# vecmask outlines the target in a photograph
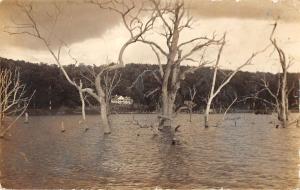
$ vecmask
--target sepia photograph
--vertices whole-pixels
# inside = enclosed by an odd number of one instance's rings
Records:
[[[0,190],[11,189],[55,189],[168,190],[279,189],[300,189],[300,0],[0,0]]]

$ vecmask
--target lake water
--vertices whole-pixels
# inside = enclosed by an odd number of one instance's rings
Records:
[[[156,187],[163,188],[186,189],[226,188],[235,189],[292,189],[298,187],[299,183],[300,161],[300,128],[293,127],[276,129],[272,115],[236,114],[227,115],[229,119],[219,127],[204,128],[201,115],[193,115],[193,122],[189,123],[189,115],[179,115],[174,123],[182,125],[176,138],[180,139],[180,144],[174,145],[164,139],[163,135],[153,136],[151,129],[140,128],[132,123],[132,115],[112,115],[113,131],[110,136],[103,136],[98,122],[99,116],[88,116],[89,125],[90,129],[86,132],[78,123],[80,116],[55,116],[31,117],[29,124],[24,124],[21,120],[6,139],[0,141],[2,152],[0,156],[0,164],[2,173],[1,180],[2,186],[10,188],[101,188],[124,189],[152,189]],[[141,123],[148,124],[155,123],[156,115],[144,115],[140,114],[134,117]],[[211,115],[211,119],[215,121],[222,117],[221,115]],[[62,134],[60,126],[63,120],[66,131]]]

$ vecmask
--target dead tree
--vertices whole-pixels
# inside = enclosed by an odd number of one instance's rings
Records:
[[[278,55],[280,66],[282,70],[280,74],[279,73],[277,88],[276,92],[272,91],[267,80],[265,79],[261,79],[263,88],[255,94],[258,94],[263,91],[267,91],[270,96],[272,97],[273,101],[270,101],[262,98],[258,98],[258,95],[254,98],[259,99],[264,102],[272,106],[277,114],[277,118],[283,128],[287,127],[289,125],[288,122],[288,95],[290,91],[287,86],[287,76],[289,67],[292,65],[292,59],[287,60],[287,58],[285,52],[280,48],[274,35],[277,27],[277,22],[275,22],[269,39],[274,49]]]
[[[194,85],[192,90],[189,86],[189,91],[190,101],[188,101],[184,104],[187,106],[188,110],[189,110],[190,122],[192,122],[192,117],[193,109],[197,104],[194,102],[195,96],[197,92],[196,88],[195,87]]]
[[[107,111],[108,117],[111,113],[110,106],[109,107],[112,98],[113,92],[119,84],[121,80],[121,73],[117,70],[113,70],[115,71],[107,71],[103,78],[104,82],[104,87],[106,98]]]
[[[270,40],[277,53],[279,58],[279,62],[282,70],[280,80],[280,101],[278,101],[278,120],[282,123],[282,127],[286,127],[288,123],[288,96],[287,81],[287,77],[288,69],[291,65],[291,61],[288,62],[284,51],[279,47],[276,39],[274,36],[275,31],[277,27],[277,22],[275,22],[270,36]]]
[[[81,103],[81,108],[82,120],[79,121],[79,124],[82,124],[85,128],[85,130],[88,130],[88,128],[86,120],[86,113],[85,109],[86,105],[86,96],[87,96],[82,89],[83,89],[83,83],[81,79],[79,79],[79,83],[77,88],[76,86],[77,91],[78,91]],[[69,57],[74,61],[74,65],[76,66],[78,62],[78,60],[74,57],[71,55],[70,49],[68,52]],[[85,78],[84,75],[83,78]],[[65,72],[67,73],[66,70]]]
[[[157,58],[159,69],[159,73],[153,71],[153,75],[161,85],[159,88],[162,99],[162,112],[159,116],[161,126],[171,126],[171,122],[174,112],[174,105],[178,90],[180,87],[181,81],[185,79],[186,75],[192,73],[197,69],[204,65],[205,61],[196,61],[195,54],[203,52],[208,47],[218,44],[220,40],[217,40],[214,33],[212,37],[202,36],[197,37],[184,41],[180,41],[180,37],[183,31],[187,30],[191,30],[193,18],[189,16],[183,1],[171,1],[147,0],[147,6],[136,7],[135,1],[129,1],[129,3],[124,5],[124,1],[108,1],[106,5],[100,0],[91,0],[91,2],[98,5],[102,8],[106,8],[114,11],[121,15],[123,23],[130,35],[130,38],[121,49],[119,56],[119,63],[123,64],[122,56],[126,48],[130,45],[137,42],[144,43],[150,47]],[[181,63],[189,61],[198,63],[200,67],[193,67],[190,69],[183,71],[181,69]],[[160,36],[153,38],[149,38],[150,32]],[[117,9],[122,3],[122,9]],[[159,90],[156,89],[153,91],[157,92]],[[143,14],[143,18],[139,16]],[[163,45],[159,42],[163,41]]]
[[[192,25],[192,18],[188,16],[187,11],[182,0],[180,1],[164,3],[160,1],[151,0],[154,9],[159,17],[160,22],[163,23],[162,27],[164,31],[162,34],[167,49],[165,50],[156,42],[143,39],[141,41],[152,46],[152,47],[156,49],[156,56],[159,52],[161,57],[162,55],[166,61],[165,67],[162,67],[162,64],[159,64],[161,73],[162,83],[161,93],[162,101],[162,126],[171,126],[171,122],[174,111],[174,107],[176,96],[182,80],[184,80],[187,74],[193,73],[197,69],[199,69],[205,62],[199,62],[199,67],[195,67],[181,72],[181,63],[188,61],[194,61],[193,56],[194,54],[202,52],[209,46],[218,44],[220,40],[216,40],[216,36],[208,37],[196,37],[180,43],[179,39],[183,30],[189,30]],[[190,49],[186,48],[192,46]]]
[[[107,97],[105,87],[105,83],[103,82],[104,74],[115,69],[120,68],[120,64],[106,65],[102,67],[101,71],[94,73],[94,82],[95,88],[83,87],[81,80],[79,83],[72,79],[70,77],[63,66],[61,58],[61,53],[64,49],[70,56],[70,50],[64,41],[60,39],[56,39],[60,45],[56,48],[51,46],[51,42],[47,36],[47,32],[42,31],[43,27],[39,25],[39,24],[35,18],[33,12],[34,12],[32,3],[26,4],[25,2],[24,4],[16,3],[25,15],[28,23],[22,24],[15,23],[16,26],[6,28],[6,32],[12,35],[27,35],[37,39],[41,41],[41,42],[48,51],[64,75],[67,81],[78,90],[81,99],[82,105],[82,111],[84,119],[85,115],[84,109],[85,105],[84,98],[84,94],[87,94],[94,98],[100,105],[100,113],[103,129],[105,134],[111,133],[107,109],[108,108],[107,101]],[[54,7],[54,16],[50,17],[54,19],[52,28],[54,28],[61,14],[60,8],[56,4]],[[75,64],[78,61],[74,60]],[[11,30],[14,29],[14,31]]]
[[[285,93],[282,90],[282,79],[283,81],[281,74],[278,74],[277,84],[276,89],[271,89],[269,82],[266,78],[262,78],[261,80],[261,84],[260,84],[262,88],[258,91],[252,95],[246,98],[244,98],[244,100],[251,99],[259,100],[272,107],[273,111],[277,114],[277,119],[280,123],[281,121],[281,126],[284,128],[290,125],[288,122],[288,110],[283,110],[282,101],[282,97],[281,93]],[[287,98],[283,100],[287,101],[283,104],[287,105],[285,109],[288,109],[288,96],[290,92],[291,92],[293,88],[288,89],[287,84],[285,88],[286,90],[286,95],[283,97]],[[263,92],[265,92],[265,91],[270,95],[271,99],[261,98],[259,95]],[[282,116],[283,112],[287,120],[283,120],[284,116]]]
[[[105,67],[109,67],[111,66],[107,65],[102,66],[102,68],[100,66],[100,71],[97,71],[97,67],[94,65],[92,69],[88,69],[90,74],[90,76],[86,76],[82,75],[87,81],[91,87],[96,88],[96,83],[97,73],[101,72],[101,70],[103,70],[103,73],[101,75],[101,82],[100,82],[102,86],[104,94],[105,94],[105,101],[107,117],[109,117],[111,113],[110,103],[114,91],[119,84],[121,80],[121,74],[118,70],[114,70],[112,71],[108,69],[107,71],[105,68]],[[86,97],[86,100],[89,105],[89,106],[94,107],[94,106]]]
[[[34,94],[34,91],[30,97],[26,97],[26,87],[20,80],[20,74],[18,70],[13,71],[6,69],[1,69],[0,72],[0,137],[4,137],[5,134],[11,129],[21,116],[25,113],[30,102]],[[10,122],[6,120],[6,116],[11,116],[11,114],[15,116],[11,123]],[[4,126],[4,121],[8,122],[7,123],[6,122]]]
[[[262,50],[256,52],[251,55],[245,62],[240,65],[226,76],[225,77],[219,86],[217,88],[216,85],[217,77],[220,66],[220,61],[223,49],[226,43],[226,34],[224,34],[222,40],[220,47],[218,52],[216,61],[213,67],[213,73],[211,87],[209,95],[208,95],[206,107],[204,115],[204,124],[205,128],[209,127],[209,115],[211,107],[211,105],[214,99],[221,91],[225,86],[229,84],[232,78],[243,68],[251,64],[252,64],[253,59],[259,54],[265,51],[268,47],[268,46]]]
[[[193,88],[188,87],[189,91],[189,96],[190,100],[184,101],[184,102],[183,106],[179,107],[176,111],[176,113],[178,113],[183,110],[188,110],[189,112],[189,121],[192,122],[192,118],[193,108],[195,108],[197,104],[194,101],[197,91],[195,86],[193,84]]]

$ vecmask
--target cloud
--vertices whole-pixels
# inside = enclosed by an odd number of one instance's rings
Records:
[[[96,6],[78,1],[72,1],[70,2],[65,0],[55,1],[43,0],[45,1],[33,1],[33,12],[34,18],[37,22],[39,28],[48,39],[59,39],[69,44],[79,42],[91,38],[101,37],[102,34],[119,22],[119,18],[114,13],[101,9]],[[2,29],[0,33],[0,41],[3,45],[24,47],[34,49],[39,49],[43,47],[39,41],[28,36],[24,35],[9,35],[2,31],[4,30],[16,31],[13,27],[7,29],[6,26],[15,26],[15,23],[28,23],[28,20],[26,16],[15,3],[15,1],[5,0],[0,5],[0,25]],[[54,4],[62,11],[57,22],[54,27],[54,16],[57,10]],[[53,44],[54,46],[58,44]]]
[[[271,0],[238,0],[240,1],[232,0],[188,0],[186,5],[190,6],[193,15],[197,15],[206,17],[211,18],[221,17],[245,19],[279,19],[288,22],[300,21],[299,3],[295,0],[277,0],[276,2]]]
[[[299,16],[300,14],[294,5],[292,0],[279,1],[275,4],[270,0],[240,0],[237,2],[234,0],[186,0],[186,6],[190,7],[190,12],[195,18],[196,22],[193,30],[182,34],[181,40],[189,39],[194,36],[209,35],[216,31],[219,35],[226,31],[227,33],[227,42],[222,59],[225,68],[226,66],[233,68],[240,64],[253,52],[259,50],[269,43],[268,39],[274,18],[280,17],[279,26],[277,32],[279,41],[283,49],[287,51],[287,55],[292,55],[298,62],[300,51],[300,33]],[[83,4],[80,0],[76,1],[67,2],[67,0],[47,0],[39,1],[33,1],[35,5],[34,14],[43,32],[51,31],[51,27],[53,18],[49,17],[54,9],[53,2],[63,9],[61,18],[52,32],[52,35],[47,35],[49,39],[58,37],[68,43],[72,50],[72,55],[87,64],[100,64],[105,63],[107,59],[111,61],[116,61],[119,50],[128,38],[128,34],[122,24],[120,23],[119,16],[113,13],[88,4]],[[23,36],[12,36],[0,31],[0,56],[16,59],[22,59],[35,62],[41,62],[54,63],[51,57],[38,40]],[[18,9],[15,3],[11,0],[4,0],[0,5],[0,27],[11,25],[12,21],[22,23],[25,17]],[[140,44],[135,44],[126,50],[124,58],[126,62],[134,62],[155,63],[156,59],[153,53],[147,46]],[[277,71],[277,65],[273,64],[275,58],[270,58],[265,54],[256,59],[256,66],[246,68],[250,70]],[[64,58],[64,64],[69,64],[72,60]],[[293,69],[299,72],[300,66],[295,64]],[[213,54],[210,59],[216,59]]]
[[[112,12],[98,8],[97,6],[85,3],[81,0],[41,0],[43,1],[33,0],[34,10],[34,15],[41,29],[46,33],[52,30],[52,35],[46,34],[50,38],[59,38],[69,44],[75,43],[89,39],[96,38],[100,38],[105,32],[119,23],[119,16]],[[190,8],[192,15],[203,19],[224,17],[222,18],[253,19],[277,19],[278,17],[285,22],[291,22],[300,21],[300,13],[294,0],[279,1],[276,3],[270,0],[189,0],[185,0],[186,6]],[[13,0],[3,0],[0,4],[0,27],[15,25],[11,21],[17,22],[26,23],[26,17]],[[0,31],[0,41],[2,45],[24,47],[34,49],[40,49],[43,47],[38,40],[25,36],[10,36]],[[55,10],[54,4],[61,8],[62,12],[61,17],[53,30],[53,17],[50,17]],[[29,1],[23,0],[24,3]]]

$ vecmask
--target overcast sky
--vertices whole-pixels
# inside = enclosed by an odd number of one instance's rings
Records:
[[[288,56],[292,56],[295,62],[291,70],[294,72],[300,72],[300,0],[210,0],[186,0],[185,5],[190,8],[190,12],[194,17],[195,24],[192,30],[184,33],[181,39],[187,39],[192,36],[206,35],[210,35],[214,32],[221,36],[223,32],[227,32],[227,41],[222,58],[222,66],[225,68],[233,68],[241,64],[254,52],[262,49],[269,44],[269,36],[275,19],[279,19],[278,29],[276,34],[279,44],[285,51]],[[120,22],[119,16],[111,12],[99,9],[97,6],[82,3],[79,1],[72,1],[72,3],[57,0],[56,2],[63,10],[60,19],[52,33],[51,37],[62,39],[69,45],[72,55],[85,64],[102,64],[108,61],[117,61],[118,53],[122,45],[128,38],[128,34],[123,26]],[[3,31],[9,26],[14,26],[14,23],[26,23],[25,16],[16,5],[14,0],[0,0],[0,24],[1,28],[0,35],[0,57],[37,62],[54,63],[52,58],[42,45],[39,40],[23,35],[9,35]],[[133,45],[126,51],[124,59],[126,63],[132,62],[141,63],[156,63],[155,56],[147,46],[140,44]],[[33,1],[34,7],[34,15],[41,28],[50,29],[53,20],[50,7],[53,5],[53,0]],[[246,68],[246,70],[255,71],[262,71],[279,72],[279,67],[276,61],[276,54],[271,54],[272,48],[269,51],[261,55],[256,58],[253,65]],[[67,56],[63,60],[65,65],[73,62]],[[208,58],[214,60],[214,49]]]

